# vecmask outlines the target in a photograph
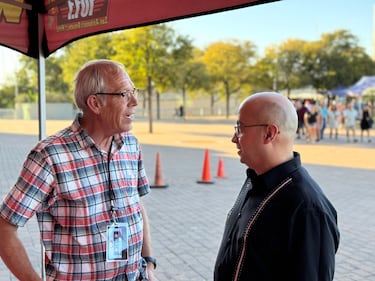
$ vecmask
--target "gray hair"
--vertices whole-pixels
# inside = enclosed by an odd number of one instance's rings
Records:
[[[74,83],[75,88],[74,92],[75,102],[78,108],[84,111],[87,109],[87,98],[95,93],[108,91],[109,83],[111,81],[115,81],[124,74],[125,70],[124,66],[121,63],[109,60],[103,60],[95,60],[87,62],[79,71],[76,76]]]

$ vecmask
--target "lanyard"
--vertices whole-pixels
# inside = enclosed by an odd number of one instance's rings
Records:
[[[112,146],[114,139],[114,137],[112,137],[110,147],[108,151],[107,163],[108,181],[109,192],[111,208],[110,210],[114,224],[115,223],[117,222],[116,216],[116,212],[117,208],[115,205],[116,198],[115,197],[115,193],[113,189],[111,178],[110,167],[111,154]]]

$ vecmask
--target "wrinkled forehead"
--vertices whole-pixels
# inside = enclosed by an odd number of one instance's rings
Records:
[[[116,74],[114,75],[109,75],[106,77],[105,77],[107,88],[108,90],[112,90],[112,91],[129,89],[134,87],[132,82],[128,74],[123,70],[116,72]]]

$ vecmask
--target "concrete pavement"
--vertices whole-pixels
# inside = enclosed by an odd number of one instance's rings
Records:
[[[141,141],[145,159],[145,165],[152,184],[154,179],[156,152],[160,152],[164,180],[170,186],[161,189],[153,188],[151,194],[145,197],[144,201],[150,218],[154,255],[158,260],[157,276],[160,281],[201,281],[212,280],[212,273],[217,251],[220,241],[226,216],[245,178],[245,167],[239,163],[235,148],[229,141],[233,130],[232,122],[199,122],[155,123],[153,135],[147,133],[147,122],[140,121],[135,123],[134,131]],[[343,135],[340,141],[326,140],[316,144],[307,144],[298,140],[294,149],[300,152],[305,166],[320,184],[338,211],[341,242],[337,257],[335,281],[375,281],[375,203],[375,148],[374,143],[346,143]],[[0,164],[1,174],[0,197],[2,198],[14,182],[27,152],[37,140],[37,135],[24,135],[5,133],[0,133]],[[36,220],[32,219],[19,233],[20,238],[25,244],[35,268],[40,272],[40,251],[39,236]],[[210,150],[211,177],[215,184],[210,185],[198,184],[202,171],[205,148]],[[223,158],[226,179],[215,179],[219,156]],[[15,280],[0,260],[0,281]]]

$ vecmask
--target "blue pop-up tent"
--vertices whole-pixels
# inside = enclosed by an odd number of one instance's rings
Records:
[[[330,90],[322,91],[319,93],[329,96],[346,97],[347,95],[347,90],[348,88],[342,85],[340,85]]]
[[[363,76],[360,80],[353,85],[345,89],[346,95],[349,96],[356,97],[360,97],[364,95],[366,91],[367,90],[371,88],[375,88],[375,76]]]

